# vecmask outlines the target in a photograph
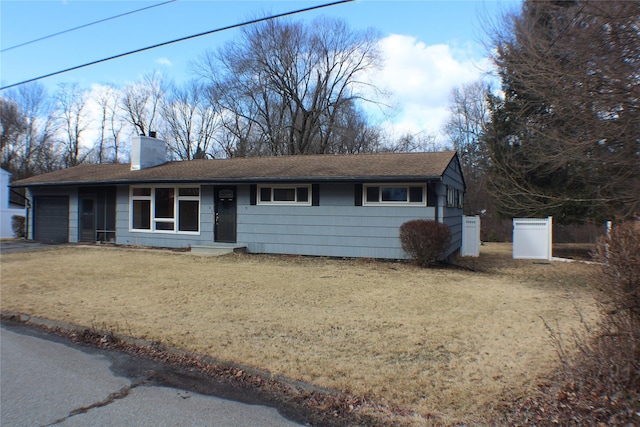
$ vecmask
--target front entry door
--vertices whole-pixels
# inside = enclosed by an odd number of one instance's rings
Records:
[[[81,197],[80,200],[80,241],[85,242],[96,242],[96,236],[95,199],[92,197]]]
[[[215,242],[236,243],[237,206],[236,186],[226,186],[224,187],[215,187],[214,193],[215,199]]]

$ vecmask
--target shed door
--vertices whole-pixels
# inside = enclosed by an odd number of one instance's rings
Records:
[[[34,240],[49,243],[67,243],[69,234],[69,198],[65,196],[40,196],[34,198]]]
[[[215,187],[215,241],[219,242],[236,243],[236,238],[237,209],[236,192],[236,187]]]

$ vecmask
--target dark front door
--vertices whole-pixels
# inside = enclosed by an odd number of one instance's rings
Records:
[[[215,241],[219,242],[236,243],[237,202],[236,186],[226,186],[224,187],[215,187],[214,193],[215,201]]]
[[[95,199],[92,197],[80,197],[80,241],[87,242],[95,242],[96,238],[96,224]]]

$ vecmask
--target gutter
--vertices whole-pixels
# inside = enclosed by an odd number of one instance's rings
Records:
[[[90,181],[75,181],[41,182],[10,184],[14,188],[41,187],[76,186],[82,186],[131,185],[165,183],[177,184],[175,183],[193,184],[197,183],[202,184],[228,184],[277,183],[281,182],[286,183],[341,183],[364,182],[422,182],[437,179],[442,181],[442,176],[356,176],[352,177],[263,177],[241,178],[190,178],[186,179],[174,178],[129,179]]]

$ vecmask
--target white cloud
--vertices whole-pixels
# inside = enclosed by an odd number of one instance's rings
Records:
[[[383,124],[389,131],[396,135],[406,132],[422,132],[439,136],[440,142],[445,142],[441,134],[442,127],[448,116],[448,106],[451,89],[478,79],[488,67],[488,60],[472,61],[472,48],[456,49],[447,44],[427,45],[411,36],[394,34],[380,40],[380,46],[385,62],[382,70],[369,77],[375,86],[384,90],[390,94],[389,101],[394,108],[393,117],[384,119]],[[369,113],[376,114],[374,109],[369,109]]]
[[[173,64],[168,58],[164,57],[159,57],[161,58],[156,58],[155,61],[156,64],[168,67],[172,67],[173,65]]]

